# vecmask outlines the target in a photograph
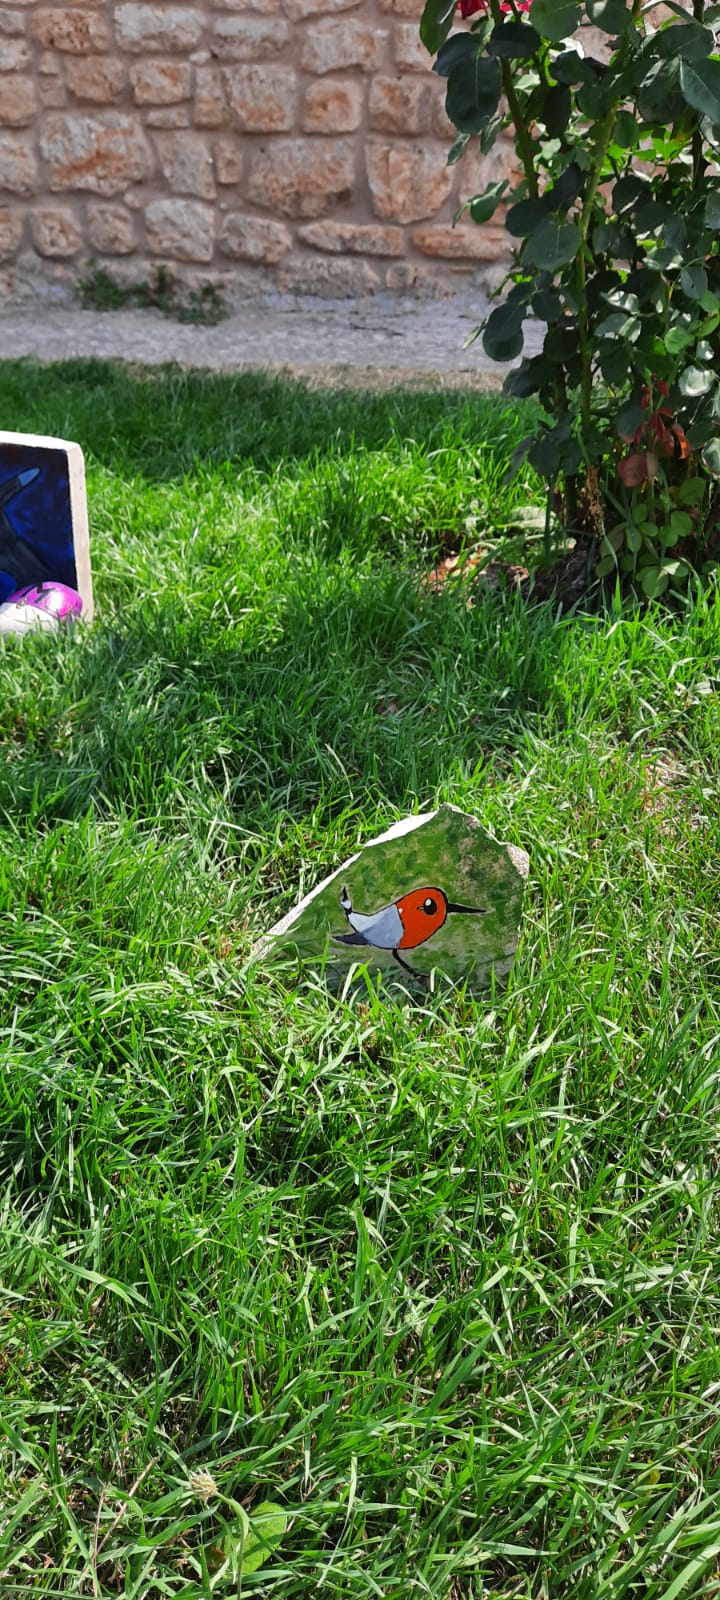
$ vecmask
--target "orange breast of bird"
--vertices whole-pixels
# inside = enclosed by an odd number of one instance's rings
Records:
[[[400,898],[396,903],[404,931],[398,949],[414,949],[432,937],[443,925],[447,917],[447,898],[443,890],[431,886],[415,890]]]

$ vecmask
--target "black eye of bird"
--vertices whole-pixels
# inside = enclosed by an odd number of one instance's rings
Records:
[[[435,914],[437,910],[437,904],[435,900],[430,897],[425,899],[422,908],[423,912],[430,916]]]

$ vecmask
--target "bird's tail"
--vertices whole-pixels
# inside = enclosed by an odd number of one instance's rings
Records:
[[[348,890],[346,886],[343,886],[340,898],[340,906],[347,918],[348,918],[352,911],[352,901]]]

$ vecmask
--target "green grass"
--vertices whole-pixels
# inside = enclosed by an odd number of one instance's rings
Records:
[[[503,468],[529,414],[465,394],[327,395],[259,378],[147,377],[93,363],[42,369],[20,363],[0,367],[3,425],[79,437],[87,453],[98,621],[90,633],[5,642],[0,650],[0,1128],[0,1594],[151,1599],[239,1593],[203,1563],[230,1512],[223,1499],[281,1502],[291,1520],[278,1552],[240,1590],[290,1600],[481,1600],[694,1600],[720,1593],[719,888],[720,602],[712,595],[679,614],[562,615],[551,605],[457,587],[432,595],[419,581],[443,541],[483,532],[539,492],[530,480],[502,489]],[[450,799],[531,854],[521,946],[509,984],[477,1000],[444,989],[413,1002],[398,983],[333,1001],[316,974],[249,964],[252,939],[359,844],[399,815]]]

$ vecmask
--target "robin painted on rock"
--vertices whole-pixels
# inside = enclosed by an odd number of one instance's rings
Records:
[[[414,890],[369,915],[354,911],[347,887],[343,887],[340,904],[352,932],[336,936],[337,942],[354,946],[365,945],[389,951],[402,968],[415,976],[419,976],[403,958],[399,952],[416,949],[427,941],[442,928],[449,914],[485,915],[481,909],[449,901],[444,891],[438,887],[430,886]]]

